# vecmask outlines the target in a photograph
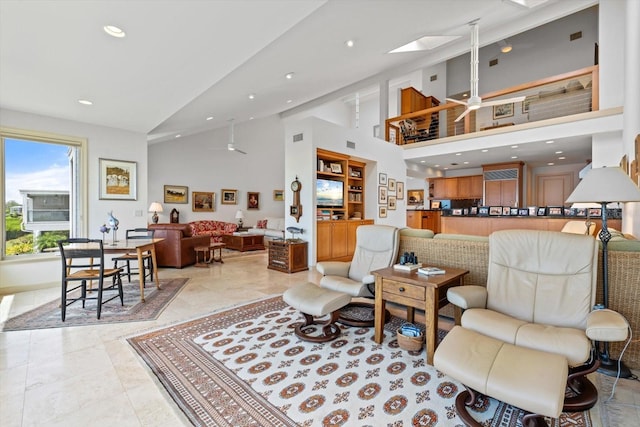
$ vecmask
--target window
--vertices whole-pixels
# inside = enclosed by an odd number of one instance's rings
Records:
[[[86,209],[84,200],[82,164],[83,154],[86,150],[86,140],[82,139],[4,128],[0,128],[0,154],[4,186],[0,188],[4,220],[1,225],[2,235],[2,259],[9,259],[28,256],[42,256],[51,252],[57,248],[57,240],[68,237],[83,235],[84,227],[81,220]]]

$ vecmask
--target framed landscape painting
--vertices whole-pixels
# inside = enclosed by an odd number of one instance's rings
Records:
[[[215,192],[192,192],[192,204],[193,202],[192,210],[195,212],[215,212]]]
[[[164,203],[175,203],[184,204],[188,203],[188,186],[164,185]]]
[[[136,186],[137,178],[137,162],[99,158],[99,179],[100,183],[99,194],[99,199],[128,200],[137,200],[137,190]]]

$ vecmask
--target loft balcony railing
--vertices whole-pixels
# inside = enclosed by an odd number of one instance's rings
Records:
[[[597,65],[541,79],[481,95],[482,101],[505,99],[517,96],[526,96],[525,100],[516,104],[512,103],[491,107],[483,107],[466,115],[463,120],[455,122],[456,118],[465,110],[466,106],[451,102],[387,119],[385,125],[385,138],[387,142],[403,145],[453,136],[485,131],[493,129],[599,110],[599,69]]]

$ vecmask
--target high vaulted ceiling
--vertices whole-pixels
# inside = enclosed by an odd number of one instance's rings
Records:
[[[363,81],[403,74],[422,67],[439,63],[468,51],[468,23],[479,18],[482,44],[489,44],[593,5],[595,0],[550,0],[530,9],[510,0],[176,0],[154,1],[0,0],[0,107],[15,110],[145,133],[152,142],[226,126],[232,117],[238,123],[283,112]],[[455,35],[461,38],[430,51],[390,54],[386,52],[426,35]],[[126,32],[126,38],[113,38],[103,31],[104,25],[116,25]],[[78,103],[79,98],[91,100],[94,105],[86,106]],[[346,40],[355,40],[354,48],[345,47]],[[289,71],[295,73],[291,80],[284,78]]]

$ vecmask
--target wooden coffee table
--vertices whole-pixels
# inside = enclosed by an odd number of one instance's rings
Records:
[[[222,240],[224,244],[225,242],[227,248],[236,250],[241,252],[255,250],[265,250],[263,235],[244,233],[236,233],[232,235],[222,235]]]

